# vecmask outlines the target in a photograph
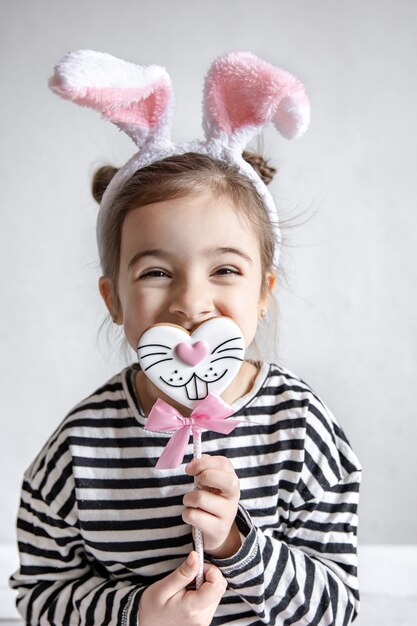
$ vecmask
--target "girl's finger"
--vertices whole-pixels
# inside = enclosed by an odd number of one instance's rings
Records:
[[[223,497],[228,498],[239,494],[239,480],[235,473],[227,472],[215,469],[208,469],[199,473],[196,477],[196,482],[199,488],[215,489],[220,491]]]
[[[211,550],[215,547],[218,548],[225,540],[230,532],[230,528],[234,520],[233,518],[227,519],[198,508],[185,508],[182,513],[182,518],[184,522],[195,529],[199,529],[203,534],[206,549]]]
[[[186,508],[200,509],[210,514],[220,518],[225,511],[225,507],[224,498],[204,489],[198,489],[186,494],[183,499],[183,503]]]
[[[213,535],[217,536],[219,532],[219,518],[218,517],[200,509],[188,508],[183,510],[182,516],[183,522],[202,531],[204,535]]]
[[[200,589],[194,592],[201,608],[205,608],[209,606],[213,603],[218,602],[224,594],[227,588],[227,582],[218,568],[211,564],[205,564],[204,573],[204,581]]]
[[[191,476],[195,476],[203,471],[210,469],[215,469],[220,470],[226,472],[234,473],[235,472],[234,468],[232,464],[226,457],[220,456],[214,456],[203,454],[200,458],[194,459],[189,463],[185,467],[185,472]]]
[[[192,551],[187,558],[177,569],[157,583],[159,587],[158,592],[159,596],[159,600],[163,605],[172,597],[182,590],[185,594],[188,585],[193,581],[197,574],[199,566],[199,560],[196,552]]]

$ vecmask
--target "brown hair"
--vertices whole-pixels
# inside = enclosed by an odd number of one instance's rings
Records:
[[[137,171],[123,186],[114,199],[112,209],[101,231],[101,263],[103,274],[111,280],[114,288],[115,305],[119,305],[116,289],[119,269],[122,227],[126,216],[129,212],[141,206],[210,190],[219,195],[230,198],[234,206],[244,214],[257,233],[259,240],[263,280],[267,272],[274,270],[275,232],[262,198],[249,178],[240,172],[236,167],[197,153],[187,153],[166,158]],[[105,166],[98,169],[93,178],[92,191],[95,201],[100,202],[109,182],[118,170],[110,166]],[[242,155],[258,172],[262,179],[268,184],[276,170],[268,165],[259,155],[246,152]]]

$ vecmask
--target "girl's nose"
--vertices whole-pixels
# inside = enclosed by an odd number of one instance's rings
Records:
[[[169,307],[169,312],[178,317],[181,323],[191,326],[205,319],[214,313],[215,307],[209,289],[198,280],[192,281],[184,281],[179,284],[172,295],[172,298]]]

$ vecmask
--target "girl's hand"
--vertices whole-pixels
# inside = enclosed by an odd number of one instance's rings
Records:
[[[196,477],[196,481],[198,488],[186,494],[183,499],[185,508],[182,517],[185,523],[201,530],[203,534],[205,552],[216,558],[223,559],[231,556],[237,552],[241,545],[241,538],[235,521],[240,495],[239,480],[231,463],[227,458],[220,456],[203,455],[201,458],[192,460],[185,468],[188,475]]]
[[[227,586],[226,581],[218,568],[210,564],[205,564],[204,575],[204,581],[199,590],[188,590],[187,586],[193,581],[198,571],[199,564],[197,552],[191,552],[186,561],[172,573],[147,588],[142,595],[139,608],[139,626],[209,626]]]

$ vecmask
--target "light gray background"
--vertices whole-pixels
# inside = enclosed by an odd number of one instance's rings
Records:
[[[272,188],[284,219],[307,213],[309,221],[285,232],[289,243],[283,255],[286,278],[279,291],[280,319],[279,359],[309,382],[334,411],[364,466],[359,538],[362,543],[417,543],[417,506],[416,311],[417,148],[416,115],[417,4],[412,0],[303,0],[248,0],[59,1],[3,0],[0,4],[1,99],[0,269],[1,273],[1,410],[0,479],[1,491],[0,542],[12,541],[22,472],[70,408],[123,365],[115,351],[96,339],[105,312],[96,288],[99,273],[94,235],[96,207],[88,189],[94,168],[104,162],[121,163],[134,152],[131,142],[96,114],[60,100],[45,87],[53,67],[67,51],[82,48],[101,50],[140,64],[166,65],[176,90],[175,138],[181,141],[200,136],[200,105],[203,76],[214,57],[231,50],[248,50],[298,75],[305,83],[312,103],[312,126],[304,138],[288,144],[270,127],[263,135],[264,151],[281,170]]]

